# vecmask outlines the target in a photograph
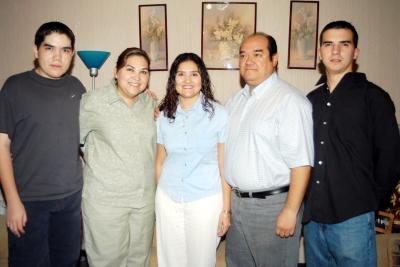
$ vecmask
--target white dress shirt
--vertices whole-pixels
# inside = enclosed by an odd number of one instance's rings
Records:
[[[243,191],[262,191],[284,186],[290,184],[290,169],[302,166],[312,166],[314,154],[313,145],[312,110],[311,105],[306,97],[294,87],[279,79],[275,72],[268,78],[250,92],[248,84],[229,100],[226,107],[230,116],[228,125],[227,138],[225,149],[225,175],[228,182],[232,187],[236,187]]]

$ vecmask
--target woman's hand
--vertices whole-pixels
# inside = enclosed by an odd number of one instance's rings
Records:
[[[229,228],[231,223],[231,212],[227,210],[223,210],[220,214],[218,228],[217,234],[220,238],[221,237],[224,235],[225,235]]]

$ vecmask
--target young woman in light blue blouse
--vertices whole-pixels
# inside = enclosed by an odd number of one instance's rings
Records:
[[[158,266],[175,266],[207,267],[215,266],[217,245],[230,226],[230,188],[225,180],[223,172],[223,156],[225,137],[225,132],[228,116],[223,107],[216,103],[212,92],[210,79],[203,61],[196,55],[192,53],[183,53],[176,58],[171,67],[167,87],[167,93],[160,106],[161,114],[157,121],[157,142],[156,173],[158,184],[156,196],[156,218]]]

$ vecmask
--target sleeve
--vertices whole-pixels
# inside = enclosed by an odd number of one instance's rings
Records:
[[[226,112],[230,113],[232,107],[233,97],[235,96],[231,96],[228,100],[224,106],[226,111]]]
[[[304,97],[293,96],[295,97],[290,97],[289,101],[285,103],[279,115],[278,137],[279,147],[283,158],[289,168],[293,168],[303,166],[313,166],[314,156],[313,133],[312,108],[310,102]]]
[[[218,130],[219,128],[218,135],[218,143],[225,143],[226,141],[227,136],[226,136],[228,121],[228,114],[224,107],[219,107],[216,111],[220,113],[218,114],[217,114],[219,118],[217,124],[218,122]]]
[[[82,95],[81,101],[80,104],[79,121],[80,125],[80,144],[83,145],[85,144],[85,141],[88,135],[92,128],[91,122],[93,122],[92,116],[92,112],[90,110],[89,99],[90,101],[90,94],[85,93],[87,94]]]
[[[156,122],[157,132],[157,144],[160,144],[164,145],[164,142],[161,130],[162,127],[161,126],[162,120],[164,116],[164,114],[165,113],[161,112],[159,117],[158,117]]]
[[[143,99],[143,101],[147,104],[145,105],[150,105],[153,109],[154,110],[157,106],[157,101],[155,100],[150,96],[149,96],[147,92],[144,92],[140,94],[139,97]]]
[[[77,85],[76,86],[76,87],[80,94],[81,95],[85,94],[87,91],[85,87],[80,80],[75,77],[74,76]]]
[[[228,115],[230,115],[233,111],[233,110],[237,104],[244,89],[241,89],[241,90],[235,93],[230,97],[226,103],[225,102],[224,108]]]
[[[156,109],[158,106],[158,104],[156,100],[152,99],[152,105],[153,109]]]
[[[2,88],[0,92],[0,132],[8,134],[8,135],[11,140],[14,134],[15,128],[15,112],[14,107],[11,103],[10,94],[9,96],[10,90],[13,90],[10,85],[9,80],[7,80]]]
[[[396,185],[400,178],[400,139],[399,130],[395,115],[395,107],[389,95],[382,90],[376,90],[370,97],[370,110],[372,118],[373,128],[373,150],[374,172],[374,176],[376,180],[380,207],[385,207],[389,203],[390,197],[395,188]]]

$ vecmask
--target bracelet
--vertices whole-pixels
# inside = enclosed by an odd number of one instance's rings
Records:
[[[228,210],[224,209],[220,212],[228,215],[231,215],[232,214],[231,210]]]

